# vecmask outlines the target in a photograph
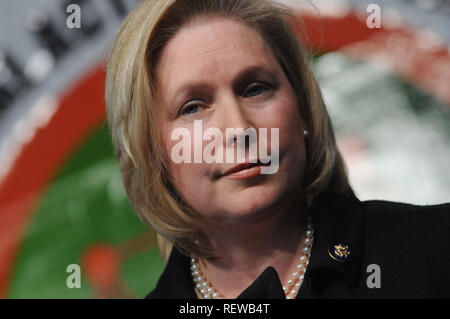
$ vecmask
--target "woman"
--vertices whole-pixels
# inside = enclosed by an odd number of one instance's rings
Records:
[[[147,298],[256,298],[448,296],[450,289],[448,268],[449,262],[448,245],[449,205],[424,207],[379,201],[361,202],[355,197],[348,181],[344,163],[336,146],[333,130],[318,87],[309,66],[304,52],[286,18],[296,18],[287,7],[267,0],[170,0],[166,1],[143,1],[128,17],[117,35],[108,61],[106,95],[108,119],[128,198],[137,214],[157,232],[160,249],[168,262],[157,286]]]

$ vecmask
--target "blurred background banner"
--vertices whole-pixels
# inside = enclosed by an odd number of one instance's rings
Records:
[[[128,12],[137,4],[136,0],[82,0],[74,1],[52,0],[0,0],[0,298],[142,298],[155,286],[164,266],[156,247],[155,234],[134,215],[126,197],[105,120],[104,89],[104,62],[115,33]],[[450,201],[450,87],[450,2],[443,0],[340,1],[336,0],[284,0],[302,17],[303,22],[291,21],[300,39],[312,53],[312,63],[334,125],[339,147],[348,166],[351,183],[361,200],[382,199],[425,205]]]

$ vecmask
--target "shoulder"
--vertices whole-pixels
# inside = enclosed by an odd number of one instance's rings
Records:
[[[196,297],[192,282],[190,271],[190,258],[184,254],[177,248],[173,246],[169,259],[161,276],[160,277],[156,286],[152,291],[145,296],[145,299],[195,299]]]
[[[446,203],[430,205],[416,205],[408,203],[390,201],[382,200],[368,200],[360,202],[365,208],[366,212],[371,213],[387,213],[392,212],[399,213],[418,212],[420,213],[435,212],[447,214],[450,213],[450,203]]]
[[[364,214],[364,265],[376,264],[380,267],[382,275],[382,290],[386,293],[382,296],[387,296],[387,290],[394,296],[412,297],[417,296],[442,296],[450,292],[450,274],[448,268],[450,257],[448,250],[450,243],[449,229],[450,223],[450,203],[443,204],[423,206],[404,203],[376,200],[361,202]]]
[[[450,221],[450,203],[431,205],[415,205],[406,203],[381,200],[371,200],[367,201],[362,201],[361,203],[366,223],[366,227],[374,230],[381,227],[386,231],[390,226],[399,231],[406,232],[410,230],[417,232],[418,228],[424,231],[430,231],[432,226],[434,232],[440,228],[448,228]]]
[[[428,255],[439,250],[441,252],[447,249],[450,244],[450,237],[448,234],[450,223],[450,203],[425,206],[396,202],[377,200],[361,201],[364,221],[364,228],[366,246],[375,246],[383,249],[386,254],[389,249],[398,249],[401,247],[403,252],[415,249],[415,253],[411,252],[411,256],[419,257],[422,255]]]

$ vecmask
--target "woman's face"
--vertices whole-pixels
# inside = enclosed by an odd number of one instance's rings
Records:
[[[205,217],[220,221],[255,218],[276,208],[294,197],[299,199],[306,158],[303,136],[303,124],[293,89],[268,45],[255,30],[231,19],[217,17],[203,24],[194,24],[180,30],[167,44],[156,67],[156,101],[159,127],[163,144],[169,160],[169,169],[175,187],[184,200]],[[226,128],[245,130],[250,127],[256,128],[257,144],[261,145],[262,127],[267,129],[267,154],[276,154],[279,158],[279,167],[275,174],[259,174],[261,166],[229,174],[224,173],[238,163],[236,157],[231,164],[225,158],[227,147],[237,151],[234,145],[226,142]],[[203,139],[203,133],[209,128],[219,129],[225,138],[219,142],[223,148],[223,163],[208,163],[202,158],[199,164],[194,162],[194,139],[204,148],[213,141]],[[191,140],[183,139],[191,148],[190,163],[177,163],[173,159],[173,148],[180,143],[181,139],[172,140],[172,134],[177,128],[190,133]],[[274,128],[279,128],[279,140],[270,140]],[[194,130],[194,121],[201,121],[201,129]],[[247,144],[245,160],[249,163],[249,149]],[[188,151],[187,146],[180,154]]]

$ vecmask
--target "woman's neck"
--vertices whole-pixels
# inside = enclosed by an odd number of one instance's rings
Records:
[[[200,261],[201,268],[205,277],[224,298],[235,298],[257,278],[268,266],[272,266],[276,269],[283,284],[287,281],[295,270],[303,247],[303,241],[306,228],[306,219],[305,212],[302,207],[290,205],[291,207],[279,208],[256,220],[233,220],[216,228],[212,234],[208,236],[208,241],[204,238],[200,239],[202,243],[207,245],[217,251],[219,258],[203,260]]]

